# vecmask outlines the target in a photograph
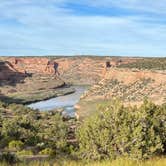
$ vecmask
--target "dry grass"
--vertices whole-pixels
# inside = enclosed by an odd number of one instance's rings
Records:
[[[88,162],[90,163],[79,161],[75,161],[63,160],[52,162],[42,161],[44,162],[38,161],[36,161],[28,163],[20,163],[15,165],[18,166],[166,166],[166,158],[164,157],[159,157],[161,158],[156,158],[145,161],[138,161],[127,159],[118,159],[111,162],[111,161],[93,162]],[[1,163],[0,166],[7,166],[9,165],[5,163]]]

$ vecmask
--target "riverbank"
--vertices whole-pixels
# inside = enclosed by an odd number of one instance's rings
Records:
[[[75,89],[70,87],[71,86],[67,86],[64,81],[63,81],[59,78],[55,76],[35,74],[31,76],[33,77],[28,77],[24,79],[22,83],[17,83],[16,85],[8,84],[5,85],[0,87],[0,92],[1,92],[0,96],[0,100],[8,103],[27,104],[50,99],[50,98],[67,95],[75,92]]]

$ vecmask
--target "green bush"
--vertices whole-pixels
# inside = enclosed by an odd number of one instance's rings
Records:
[[[30,150],[21,150],[23,151],[18,151],[17,153],[18,157],[20,155],[31,155],[29,156],[33,155],[33,152]]]
[[[14,141],[9,142],[9,149],[12,150],[17,150],[15,151],[20,150],[23,148],[24,144],[22,141],[18,141],[12,140]]]
[[[11,119],[7,119],[3,122],[2,129],[2,135],[4,138],[7,137],[11,138],[13,140],[20,140],[24,142],[25,144],[30,146],[35,145],[40,141],[38,136],[37,135],[39,129],[38,128],[38,123],[34,120],[30,118],[32,117],[27,116],[25,116],[20,117],[15,117]]]
[[[3,122],[2,131],[2,135],[5,137],[9,137],[15,139],[13,140],[17,140],[19,139],[21,135],[20,128],[18,124],[18,118],[14,118],[16,119],[7,119]]]
[[[134,107],[124,107],[121,103],[117,101],[113,101],[108,105],[101,106],[98,113],[84,121],[78,129],[77,134],[77,138],[79,142],[80,154],[82,158],[98,160],[106,158],[114,158],[122,156],[140,159],[145,159],[150,157],[164,152],[166,143],[166,107],[162,106],[157,106],[150,102],[145,101],[140,108]]]
[[[54,153],[53,149],[49,148],[45,148],[47,149],[43,149],[43,150],[39,152],[39,154],[44,155],[53,155]]]
[[[47,144],[54,149],[56,149],[56,151],[60,151],[66,148],[67,144],[67,140],[68,128],[66,124],[63,120],[62,116],[61,116],[58,114],[57,114],[53,116],[50,120],[51,123],[45,128],[45,137]]]
[[[16,157],[17,156],[8,152],[6,153],[7,152],[0,154],[0,160],[1,162],[5,162],[10,164],[14,164],[14,163],[18,162],[18,158]]]
[[[2,149],[8,147],[9,142],[12,140],[10,137],[2,137],[0,140],[0,149]]]
[[[6,108],[7,106],[7,104],[1,101],[0,102],[0,108]]]

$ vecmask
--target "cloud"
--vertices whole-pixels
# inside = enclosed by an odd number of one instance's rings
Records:
[[[0,14],[1,18],[0,23],[0,35],[1,39],[0,44],[0,54],[3,55],[42,55],[59,54],[63,55],[82,54],[115,55],[129,55],[134,56],[139,55],[146,56],[165,56],[166,29],[166,24],[164,23],[164,19],[156,17],[152,18],[142,15],[113,16],[109,15],[90,15],[92,14],[81,15],[77,14],[72,7],[66,7],[66,4],[75,1],[59,0],[14,0],[2,0],[0,7]],[[121,1],[113,1],[103,0],[101,5],[101,1],[95,1],[95,4],[86,3],[84,0],[85,5],[106,6],[107,9],[109,3],[114,6],[125,7],[124,3],[126,2],[126,7],[129,1],[119,0]]]

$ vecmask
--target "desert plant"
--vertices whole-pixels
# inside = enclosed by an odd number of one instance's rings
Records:
[[[44,155],[53,155],[54,153],[53,149],[49,148],[48,148],[41,150],[39,153],[39,154]]]
[[[55,114],[50,120],[51,124],[48,125],[45,129],[46,140],[47,140],[50,146],[57,150],[61,150],[60,151],[66,147],[67,145],[67,131],[68,133],[67,129],[68,129],[66,124],[63,120],[62,116],[59,114]]]
[[[31,155],[29,156],[33,155],[33,152],[30,150],[21,150],[23,151],[18,151],[17,154],[18,156],[25,155]]]
[[[6,162],[8,164],[13,164],[19,161],[17,157],[15,157],[17,156],[8,152],[4,152],[6,153],[2,153],[0,156],[0,161],[2,162]]]
[[[10,142],[9,143],[9,149],[12,150],[16,150],[17,151],[22,149],[24,145],[25,144],[21,141],[14,140]]]
[[[79,142],[80,149],[80,153],[81,157],[88,159],[93,159],[114,158],[121,156],[127,156],[132,158],[143,159],[148,158],[154,155],[159,154],[163,152],[166,140],[166,111],[165,107],[161,106],[157,106],[151,102],[145,101],[140,108],[134,107],[124,107],[118,100],[113,101],[108,105],[101,106],[98,113],[84,121],[78,129],[77,134],[77,138]]]

